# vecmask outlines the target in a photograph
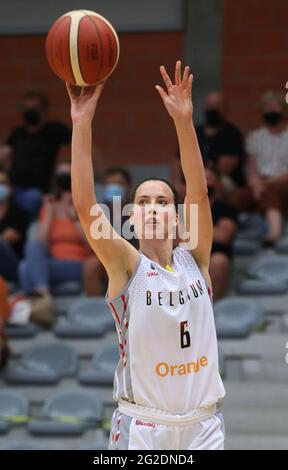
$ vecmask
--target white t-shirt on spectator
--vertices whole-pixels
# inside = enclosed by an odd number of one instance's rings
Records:
[[[262,176],[278,176],[288,171],[288,130],[287,128],[280,133],[276,134],[272,134],[265,126],[249,133],[246,140],[246,147],[248,154],[256,156],[256,165],[258,173]]]

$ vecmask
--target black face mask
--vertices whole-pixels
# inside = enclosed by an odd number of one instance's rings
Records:
[[[209,186],[208,184],[208,194],[209,200],[215,193],[215,188],[213,186]]]
[[[218,110],[214,109],[207,109],[205,112],[205,116],[206,124],[212,127],[216,127],[220,125],[222,121],[222,117],[220,112]]]
[[[40,112],[35,109],[30,109],[23,112],[23,117],[26,123],[26,124],[34,126],[35,125],[39,124],[39,123],[41,119]]]
[[[268,125],[273,126],[277,125],[281,120],[282,120],[283,116],[281,112],[274,112],[270,111],[272,112],[263,113],[262,115],[263,119]]]
[[[56,176],[56,184],[60,191],[71,191],[71,177],[69,173],[61,173],[57,175]]]

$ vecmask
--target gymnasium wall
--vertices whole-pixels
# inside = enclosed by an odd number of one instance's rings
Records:
[[[54,0],[47,1],[31,0],[10,0],[5,2],[1,10],[0,21],[0,34],[42,34],[47,32],[51,24],[60,16],[64,13],[73,10],[82,8],[95,11],[106,17],[115,27],[119,32],[166,31],[178,31],[182,29],[185,16],[186,4],[191,0],[147,0],[143,1],[127,0]]]
[[[164,163],[174,157],[176,145],[175,133],[171,122],[154,87],[159,81],[159,65],[164,62],[171,72],[175,59],[182,58],[184,38],[184,32],[171,32],[129,33],[120,33],[121,53],[119,65],[109,80],[96,116],[94,137],[105,158],[109,159],[110,165],[129,163]],[[44,54],[45,35],[14,35],[0,37],[0,141],[3,141],[9,130],[19,122],[19,102],[25,90],[36,88],[47,93],[51,104],[50,118],[70,122],[68,100],[64,84],[50,71]]]
[[[288,0],[223,0],[223,36],[222,65],[222,84],[225,95],[229,103],[229,117],[245,130],[252,128],[260,123],[259,108],[259,98],[261,93],[269,89],[277,89],[285,92],[285,85],[288,79]]]

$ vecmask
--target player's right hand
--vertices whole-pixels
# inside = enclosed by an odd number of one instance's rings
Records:
[[[91,85],[83,87],[79,87],[70,83],[66,82],[66,86],[68,94],[70,98],[71,106],[71,118],[73,123],[76,123],[80,121],[87,121],[87,120],[92,122],[96,108],[98,100],[101,94],[105,84],[105,82],[95,85]]]

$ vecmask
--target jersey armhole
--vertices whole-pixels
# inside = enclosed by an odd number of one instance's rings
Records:
[[[179,248],[178,249],[183,252],[184,251],[189,253],[189,257],[190,256],[197,267],[206,287],[208,294],[212,304],[213,304],[213,292],[212,292],[208,283],[205,277],[197,263],[193,255],[192,250],[187,250],[182,247],[179,244],[175,249]]]
[[[134,271],[130,277],[126,284],[122,289],[119,294],[118,294],[111,299],[108,298],[108,287],[105,294],[105,299],[108,304],[112,303],[117,300],[123,296],[125,292],[126,292],[137,273],[142,260],[142,255],[139,253],[140,254],[139,259],[136,266]]]

